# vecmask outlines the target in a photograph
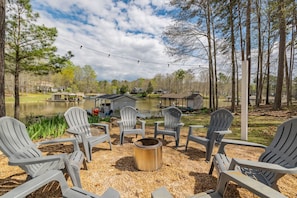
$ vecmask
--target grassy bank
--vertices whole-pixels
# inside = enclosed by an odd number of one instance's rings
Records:
[[[20,103],[30,103],[41,102],[46,100],[51,97],[51,94],[46,93],[46,94],[39,93],[35,94],[27,93],[22,93],[20,96]],[[5,102],[8,103],[14,103],[15,99],[13,96],[5,96]]]

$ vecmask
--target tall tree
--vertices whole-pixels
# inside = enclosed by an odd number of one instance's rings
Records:
[[[154,89],[151,81],[150,80],[147,88],[146,91],[149,95],[150,94],[152,93]]]
[[[262,7],[261,2],[260,0],[256,0],[256,11],[257,21],[258,39],[258,62],[257,71],[256,88],[257,86],[256,95],[256,105],[258,108],[262,99],[263,81],[263,59],[262,36],[262,28],[261,13]]]
[[[248,102],[250,105],[250,93],[251,75],[251,9],[251,1],[253,0],[247,0],[246,18],[246,60],[248,60]]]
[[[234,112],[235,110],[235,85],[236,81],[235,76],[235,67],[236,69],[235,60],[235,45],[234,20],[234,16],[233,12],[234,8],[234,1],[232,0],[230,0],[229,9],[229,20],[231,36],[231,54],[232,72],[232,90],[231,107],[231,111]]]
[[[83,79],[82,81],[83,89],[80,89],[84,92],[87,93],[96,92],[97,88],[97,82],[96,77],[97,77],[96,73],[90,65],[86,65],[82,68],[83,74]]]
[[[175,0],[170,1],[171,5],[175,7],[174,12],[172,12],[172,18],[175,23],[167,27],[163,33],[163,40],[166,46],[167,53],[172,56],[176,58],[176,61],[185,60],[193,57],[197,59],[197,62],[208,62],[208,66],[209,70],[208,72],[209,92],[209,108],[212,110],[216,108],[216,96],[217,98],[216,89],[216,76],[215,78],[216,73],[214,63],[216,52],[214,54],[213,41],[214,41],[212,27],[212,23],[213,17],[211,1],[193,1]],[[194,69],[200,69],[199,68],[192,68]],[[207,57],[206,61],[204,57]]]
[[[46,74],[50,71],[58,69],[62,66],[64,61],[72,56],[71,53],[68,53],[69,57],[66,58],[57,56],[54,53],[56,52],[56,48],[53,44],[57,35],[57,30],[54,28],[48,28],[43,25],[36,25],[36,21],[39,16],[37,13],[33,13],[30,3],[30,0],[12,0],[8,2],[7,13],[6,42],[7,50],[5,58],[7,71],[14,75],[14,92],[15,98],[14,113],[14,117],[18,119],[20,111],[20,95],[19,76],[22,71],[32,71],[41,74]]]
[[[279,46],[278,59],[279,57],[278,63],[278,67],[277,84],[276,88],[274,104],[273,109],[276,110],[281,110],[282,92],[283,85],[284,71],[285,58],[286,46],[286,25],[285,6],[285,0],[279,0],[278,3],[278,17],[279,21],[278,25],[279,31]]]
[[[0,0],[0,117],[1,117],[6,115],[5,100],[5,78],[4,80],[5,72],[5,68],[4,70],[5,64],[5,60],[4,62],[5,54],[5,6],[6,0]]]

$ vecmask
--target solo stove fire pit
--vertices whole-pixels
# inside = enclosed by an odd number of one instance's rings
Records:
[[[162,164],[162,142],[155,138],[143,138],[134,142],[134,158],[136,167],[138,170],[149,171],[153,171],[158,169],[161,168]]]

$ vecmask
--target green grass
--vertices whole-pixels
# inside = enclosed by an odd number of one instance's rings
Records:
[[[45,93],[47,94],[36,93],[38,94],[24,94],[24,93],[20,95],[20,103],[29,103],[42,102],[46,100],[51,97],[51,94]],[[8,103],[14,103],[15,99],[13,96],[5,96],[5,102]]]

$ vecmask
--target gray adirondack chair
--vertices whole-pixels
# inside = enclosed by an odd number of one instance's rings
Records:
[[[51,170],[29,181],[28,181],[21,185],[13,189],[2,196],[0,197],[5,198],[24,198],[44,186],[50,183],[51,182],[55,181],[59,182],[59,185],[61,189],[62,195],[63,197],[68,198],[120,198],[120,194],[114,189],[110,187],[100,196],[87,191],[75,186],[70,188],[67,183],[61,171],[53,170]]]
[[[89,123],[88,118],[87,111],[79,107],[70,107],[64,114],[67,123],[69,128],[65,131],[67,132],[75,136],[75,137],[80,144],[83,144],[84,151],[88,162],[92,161],[92,148],[100,143],[106,142],[108,141],[110,146],[110,150],[112,149],[111,140],[109,130],[109,126],[108,124],[100,123]],[[91,131],[91,127],[98,127],[103,129],[104,133],[99,134],[95,136],[96,135],[92,135]]]
[[[162,114],[164,117],[164,121],[157,121],[153,124],[155,125],[154,135],[155,139],[158,135],[162,135],[164,140],[164,137],[165,135],[172,136],[175,138],[175,143],[177,148],[179,146],[180,134],[181,127],[185,125],[181,121],[182,112],[175,106],[171,106],[169,107],[162,109]]]
[[[145,121],[138,118],[138,112],[134,107],[130,106],[126,106],[122,108],[121,108],[120,112],[121,120],[119,121],[118,122],[120,130],[120,144],[122,145],[124,141],[124,136],[127,135],[136,134],[137,137],[138,133],[140,136],[141,134],[143,139],[145,136]],[[140,124],[138,127],[138,123]]]
[[[9,158],[9,165],[14,165],[18,166],[26,172],[28,176],[27,179],[31,179],[43,174],[47,171],[52,170],[62,170],[68,173],[73,183],[73,185],[81,187],[81,183],[79,173],[82,164],[84,159],[84,155],[79,149],[78,143],[74,138],[60,139],[53,140],[41,142],[37,144],[33,143],[29,136],[25,125],[21,122],[13,118],[9,117],[2,117],[0,120],[0,148],[3,153]],[[55,155],[43,156],[41,151],[36,146],[44,144],[63,143],[65,142],[72,142],[74,146],[74,152],[69,154],[64,153]]]
[[[252,143],[244,141],[223,139],[220,146],[218,153],[214,156],[210,170],[208,174],[212,174],[214,167],[220,172],[228,170],[237,170],[277,190],[278,190],[277,182],[280,178],[286,174],[297,174],[297,118],[293,118],[285,122],[278,127],[274,138],[270,145],[266,147],[266,146],[260,144]],[[257,161],[255,161],[240,159],[235,158],[231,159],[227,157],[225,150],[225,146],[231,144],[244,146],[261,147],[266,149],[261,155]]]
[[[206,156],[206,161],[210,161],[215,144],[220,144],[220,143],[223,138],[225,134],[228,134],[232,132],[228,129],[231,125],[234,118],[234,117],[231,112],[225,109],[219,109],[212,113],[209,125],[207,128],[207,133],[205,137],[200,136],[196,135],[193,133],[193,129],[198,128],[204,128],[204,126],[202,125],[190,125],[186,143],[185,150],[187,150],[189,142],[190,141],[192,141],[202,145],[205,147],[206,151],[205,158]]]
[[[237,171],[226,171],[221,173],[220,178],[215,191],[213,190],[207,190],[209,191],[199,193],[192,196],[188,196],[188,198],[220,198],[224,197],[225,192],[227,188],[229,182],[234,182],[240,186],[248,190],[258,196],[262,198],[283,198],[287,197],[285,196],[279,192],[268,186],[253,179]],[[161,187],[152,192],[151,197],[154,198],[173,198],[173,197],[168,190],[164,187]]]

